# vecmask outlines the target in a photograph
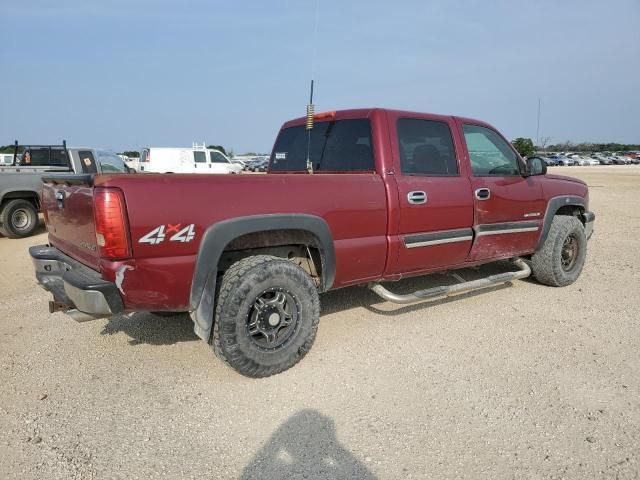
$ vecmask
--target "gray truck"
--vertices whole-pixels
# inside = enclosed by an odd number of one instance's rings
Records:
[[[42,176],[55,172],[86,174],[99,173],[127,173],[131,171],[116,154],[91,148],[79,147],[68,147],[64,141],[62,145],[36,145],[24,146],[20,155],[17,145],[10,165],[0,164],[0,234],[10,238],[21,238],[31,235],[39,225],[40,196],[42,189]]]

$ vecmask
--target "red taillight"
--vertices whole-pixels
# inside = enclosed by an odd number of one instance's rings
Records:
[[[96,188],[94,192],[94,212],[96,236],[96,240],[100,253],[101,257],[112,259],[126,258],[131,256],[129,237],[127,227],[127,220],[126,211],[123,194],[120,190],[109,188],[100,189]]]

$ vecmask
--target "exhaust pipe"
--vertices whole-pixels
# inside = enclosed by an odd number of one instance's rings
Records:
[[[384,300],[399,304],[409,304],[427,300],[431,301],[448,297],[476,290],[483,289],[502,284],[515,280],[525,278],[531,275],[531,270],[524,260],[519,258],[512,261],[519,269],[518,271],[492,275],[478,280],[468,281],[448,286],[443,286],[417,291],[406,295],[396,294],[388,290],[379,283],[374,283],[369,285],[370,289]]]

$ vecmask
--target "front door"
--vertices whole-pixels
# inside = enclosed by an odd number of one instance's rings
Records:
[[[457,152],[453,141],[452,130],[456,126],[445,117],[427,118],[400,118],[396,119],[397,143],[394,147],[400,160],[400,172],[396,174],[399,196],[399,253],[396,273],[415,273],[463,263],[467,257],[472,244],[473,202],[469,180],[466,175],[461,175]]]
[[[209,151],[210,155],[210,173],[216,173],[220,174],[229,173],[230,168],[230,164],[228,160],[219,152],[215,151]]]
[[[496,131],[483,125],[461,124],[471,166],[471,181],[474,198],[474,226],[475,240],[469,258],[470,262],[502,257],[522,255],[533,252],[537,244],[544,215],[544,204],[542,188],[537,176],[523,177],[521,171],[522,160],[508,142]]]

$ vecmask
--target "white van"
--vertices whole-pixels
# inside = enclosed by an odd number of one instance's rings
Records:
[[[242,171],[242,167],[238,165],[234,165],[224,154],[217,150],[203,148],[199,147],[187,148],[174,148],[150,147],[142,149],[139,161],[139,167],[138,171],[142,172],[165,173],[207,173],[220,174],[239,173]]]

